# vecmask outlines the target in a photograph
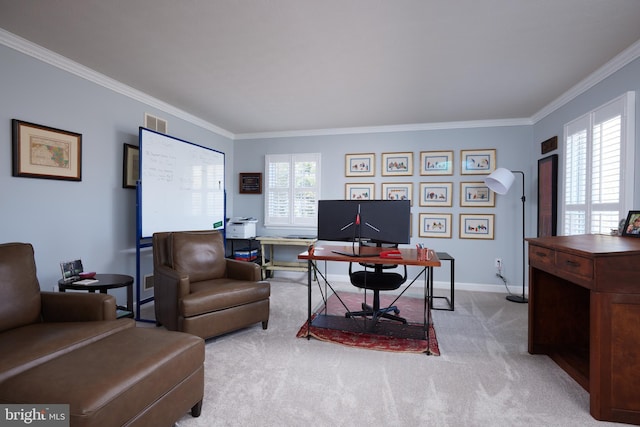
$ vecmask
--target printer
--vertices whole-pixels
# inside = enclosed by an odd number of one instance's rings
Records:
[[[256,237],[256,227],[257,219],[250,217],[238,217],[228,221],[226,228],[226,238],[237,239],[251,239]]]

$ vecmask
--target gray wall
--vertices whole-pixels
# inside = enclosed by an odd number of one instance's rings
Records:
[[[227,181],[233,178],[233,142],[229,139],[175,117],[4,46],[0,45],[1,76],[0,81],[0,134],[3,142],[0,146],[0,242],[19,241],[33,243],[41,289],[50,291],[60,276],[59,261],[81,258],[86,270],[128,274],[135,277],[136,203],[135,190],[122,188],[123,143],[138,145],[138,128],[142,125],[145,111],[168,120],[170,133],[176,137],[219,150],[226,153]],[[11,119],[17,119],[82,134],[82,182],[76,182],[16,177],[12,177],[12,162]],[[145,263],[148,271],[150,259],[147,254]],[[124,294],[118,293],[119,304]]]
[[[264,154],[303,152],[320,152],[322,156],[322,199],[340,199],[345,197],[345,182],[375,182],[375,198],[381,198],[382,182],[413,182],[414,199],[412,205],[412,243],[423,242],[439,251],[447,251],[457,260],[456,281],[469,284],[502,285],[495,275],[494,258],[499,257],[504,259],[505,272],[510,281],[521,287],[521,239],[513,238],[521,234],[521,182],[519,177],[508,195],[496,198],[496,208],[460,208],[459,203],[459,182],[464,181],[482,181],[483,175],[460,175],[460,149],[496,149],[498,166],[524,171],[527,177],[527,198],[534,200],[536,192],[532,182],[533,162],[532,126],[506,126],[496,127],[401,132],[244,140],[236,141],[234,170],[238,172],[251,172],[264,171]],[[495,213],[495,240],[479,240],[459,239],[458,217],[459,213]],[[420,212],[453,213],[452,239],[427,239],[418,237],[418,217]],[[454,174],[450,176],[419,176],[420,151],[454,150]],[[266,229],[262,226],[264,215],[263,197],[252,195],[238,195],[236,187],[234,191],[235,213],[239,216],[253,216],[259,219],[257,234],[268,235],[288,235],[296,232],[284,229]],[[453,206],[449,208],[420,207],[418,199],[419,182],[453,182]],[[381,177],[381,154],[388,152],[407,152],[414,152],[414,174],[410,177]],[[376,153],[376,176],[371,178],[345,178],[345,153]],[[329,274],[346,275],[346,265],[329,265]],[[527,235],[536,235],[535,222],[527,221]],[[444,280],[449,276],[447,271],[437,271],[436,280]],[[316,230],[303,230],[307,234],[314,234]]]

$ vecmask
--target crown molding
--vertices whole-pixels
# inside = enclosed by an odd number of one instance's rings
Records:
[[[539,111],[531,117],[532,123],[536,123],[582,94],[633,61],[640,57],[640,39],[597,70]]]
[[[470,128],[532,125],[531,119],[525,118],[518,119],[490,120],[467,121],[413,124],[381,126],[339,128],[310,130],[251,133],[235,134],[235,140],[264,139],[315,136],[324,136],[354,134],[384,133],[393,132],[406,132],[432,130],[440,130]]]
[[[0,28],[0,43],[8,47],[65,71],[104,87],[108,89],[155,108],[203,128],[230,139],[234,139],[234,134],[149,95],[131,87],[47,49]]]

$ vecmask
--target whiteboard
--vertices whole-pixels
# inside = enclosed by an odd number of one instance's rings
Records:
[[[225,155],[221,152],[149,130],[145,128],[139,128],[139,145],[140,151],[139,162],[140,180],[138,184],[138,234],[141,239],[151,237],[155,232],[217,229],[224,228],[225,208],[224,178],[225,174]]]

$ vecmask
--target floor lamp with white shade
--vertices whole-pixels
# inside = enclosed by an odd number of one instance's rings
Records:
[[[490,190],[500,195],[505,195],[509,190],[515,179],[514,173],[518,173],[522,175],[522,194],[521,198],[522,204],[522,295],[508,295],[506,299],[513,302],[520,303],[526,303],[529,301],[525,296],[525,272],[526,268],[525,263],[525,203],[526,199],[525,194],[525,179],[524,172],[520,171],[513,171],[503,168],[498,168],[485,178],[484,182]]]

